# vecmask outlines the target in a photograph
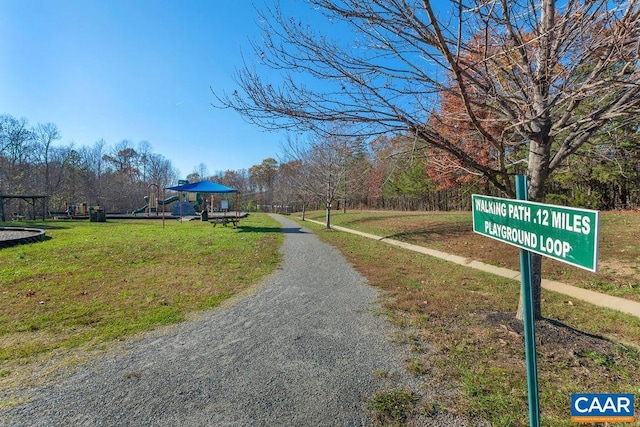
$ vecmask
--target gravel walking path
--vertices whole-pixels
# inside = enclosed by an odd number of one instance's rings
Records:
[[[277,216],[286,234],[283,248],[284,262],[277,272],[266,280],[253,295],[241,299],[233,304],[204,313],[195,319],[127,343],[122,350],[109,352],[101,360],[85,365],[60,383],[32,390],[29,403],[0,412],[0,425],[19,426],[345,426],[369,425],[364,401],[385,385],[385,379],[376,379],[375,372],[393,372],[396,379],[403,376],[404,349],[386,340],[393,329],[381,316],[375,314],[377,293],[344,259],[337,250],[323,243],[289,219]]]

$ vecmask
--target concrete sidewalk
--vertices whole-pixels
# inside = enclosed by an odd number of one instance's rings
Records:
[[[520,272],[487,264],[477,261],[471,260],[467,258],[412,244],[363,232],[339,226],[332,226],[331,228],[336,230],[350,233],[375,240],[434,257],[457,264],[483,271],[503,277],[519,281],[521,280]],[[613,296],[608,295],[550,280],[542,279],[542,288],[566,295],[573,298],[598,306],[608,308],[632,315],[640,318],[640,303],[633,301]],[[307,219],[307,221],[322,225],[326,223],[313,220]]]

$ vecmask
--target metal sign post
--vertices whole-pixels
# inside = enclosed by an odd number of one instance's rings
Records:
[[[523,318],[525,350],[527,374],[530,427],[540,427],[539,413],[539,402],[535,329],[534,305],[532,279],[531,264],[531,252],[524,249],[520,249],[521,287],[521,295],[523,302]],[[528,197],[526,176],[521,175],[516,175],[516,196],[518,200],[527,200]]]

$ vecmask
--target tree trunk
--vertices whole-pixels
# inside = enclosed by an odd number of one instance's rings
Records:
[[[326,228],[329,229],[331,228],[330,220],[331,214],[331,204],[332,203],[328,202],[326,204]]]
[[[549,144],[542,144],[535,141],[531,141],[530,146],[528,171],[529,171],[528,199],[532,201],[543,202],[545,191],[545,185],[549,171],[548,167],[549,163]],[[533,294],[534,318],[537,320],[542,318],[541,309],[541,283],[542,277],[541,272],[542,256],[534,253],[531,253],[531,267]],[[521,294],[516,317],[519,321],[523,319],[523,297]]]
[[[534,319],[537,320],[542,319],[541,308],[541,270],[542,256],[535,253],[531,253],[531,270],[532,276],[533,298],[533,309]],[[523,312],[523,295],[521,291],[516,317],[519,321],[524,319]]]

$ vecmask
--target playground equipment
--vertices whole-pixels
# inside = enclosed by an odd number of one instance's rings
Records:
[[[167,205],[177,201],[181,198],[177,195],[171,196],[165,199],[160,199],[156,197],[152,194],[151,196],[143,196],[146,203],[145,205],[135,210],[131,213],[136,214],[146,212],[149,214],[154,213],[158,214],[158,207]]]
[[[64,212],[70,217],[84,217],[89,215],[89,211],[90,207],[87,203],[75,204],[70,204],[65,202],[65,207]]]
[[[146,211],[148,216],[152,213],[159,215],[158,207],[163,205],[163,218],[164,216],[164,206],[173,202],[179,200],[179,196],[173,196],[164,199],[160,199],[160,189],[159,185],[153,183],[148,185],[148,195],[144,196],[144,200],[148,203],[144,206],[133,211],[133,215]],[[151,191],[155,188],[155,192]]]

